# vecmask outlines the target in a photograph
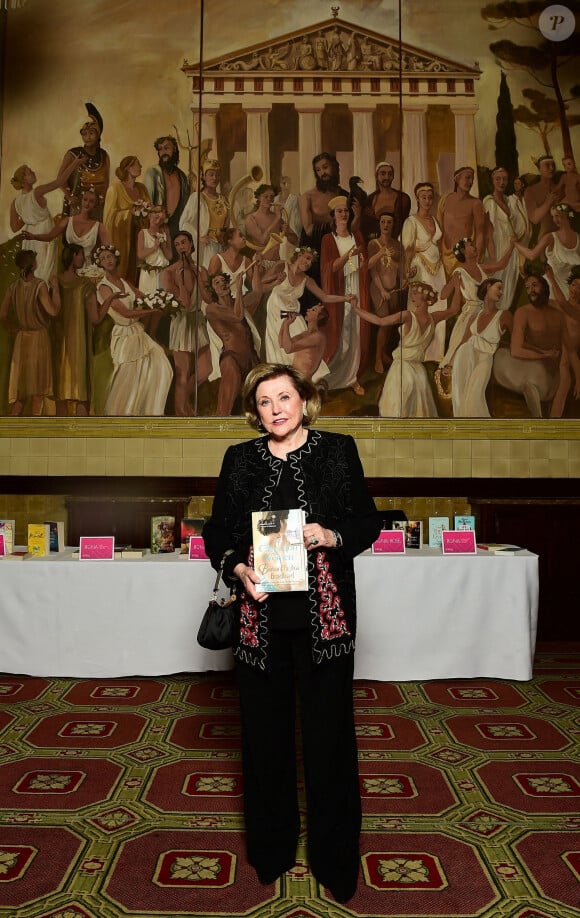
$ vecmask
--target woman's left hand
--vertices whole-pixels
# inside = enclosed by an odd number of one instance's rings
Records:
[[[303,531],[304,539],[304,543],[307,550],[317,550],[321,548],[336,548],[336,540],[333,531],[325,528],[318,524],[312,523],[305,526]]]

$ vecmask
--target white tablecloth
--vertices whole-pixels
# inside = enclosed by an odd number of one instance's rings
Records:
[[[233,665],[230,651],[205,651],[195,643],[197,628],[208,601],[215,577],[208,562],[180,560],[177,555],[150,556],[134,560],[80,561],[67,552],[49,559],[0,560],[0,672],[48,676],[99,678],[227,669]],[[484,553],[473,556],[444,556],[434,550],[424,549],[401,556],[363,554],[356,559],[358,625],[355,677],[375,680],[396,681],[461,677],[490,677],[524,680],[531,678],[536,629],[538,598],[538,556],[526,553],[501,558]]]

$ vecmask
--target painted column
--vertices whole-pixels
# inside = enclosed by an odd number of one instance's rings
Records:
[[[451,106],[455,121],[455,169],[465,166],[471,166],[475,172],[474,184],[471,192],[474,196],[478,196],[477,164],[474,117],[477,111],[476,106],[463,105]]]
[[[297,108],[299,120],[299,137],[298,146],[299,150],[300,192],[301,193],[313,187],[314,181],[312,162],[313,157],[322,151],[322,138],[321,121],[322,107],[309,106],[308,108]]]
[[[201,112],[201,127],[199,139],[200,143],[211,140],[212,142],[211,150],[208,158],[219,159],[219,154],[217,138],[217,118],[218,106],[211,108],[204,107]],[[197,122],[198,112],[194,109],[194,123]],[[193,137],[197,137],[197,133],[195,130]]]
[[[417,183],[429,180],[427,148],[427,137],[426,120],[427,104],[418,101],[413,104],[405,98],[402,108],[402,146],[404,153],[402,160],[401,188],[414,200],[413,189]]]
[[[270,176],[269,134],[268,117],[269,109],[243,106],[246,117],[247,143],[246,147],[247,165],[248,173],[257,165],[263,169],[263,181],[269,182]]]
[[[375,164],[373,118],[374,108],[353,107],[351,103],[350,108],[353,118],[353,162],[354,174],[360,176],[363,181],[363,187],[369,195],[374,189]]]

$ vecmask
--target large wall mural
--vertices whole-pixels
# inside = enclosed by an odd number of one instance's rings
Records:
[[[113,0],[6,0],[0,13],[4,52],[0,210],[0,413],[6,416],[232,416],[240,413],[240,388],[247,371],[261,358],[298,366],[318,384],[325,416],[408,418],[580,418],[580,181],[574,156],[579,137],[578,2],[473,3],[381,0],[346,0],[336,4],[255,0],[242,8],[232,0],[165,0],[164,4],[119,4]]]

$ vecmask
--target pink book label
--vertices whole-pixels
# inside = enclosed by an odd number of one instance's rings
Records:
[[[459,530],[455,531],[442,531],[442,549],[444,554],[450,554],[454,553],[463,554],[476,554],[477,550],[475,538],[475,532],[472,530]]]
[[[378,539],[373,543],[372,548],[373,553],[394,553],[396,554],[405,553],[405,532],[402,530],[382,530]]]
[[[79,560],[114,560],[114,552],[115,538],[112,536],[104,536],[102,537],[80,537],[80,543]]]
[[[4,534],[0,533],[0,556],[4,556],[7,552],[6,551],[6,547],[5,538]]]
[[[192,560],[208,559],[204,546],[204,539],[200,536],[191,536],[189,542],[189,559]]]

